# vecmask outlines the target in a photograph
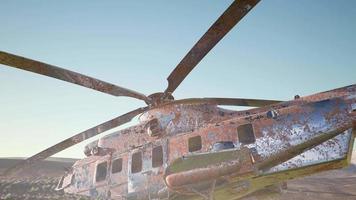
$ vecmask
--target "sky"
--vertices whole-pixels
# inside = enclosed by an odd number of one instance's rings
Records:
[[[162,0],[146,1],[86,1],[2,0],[0,8],[0,44],[1,50],[41,61],[75,71],[143,93],[147,95],[164,90],[167,86],[166,78],[184,56],[227,7],[231,4],[231,0],[210,1],[202,0],[194,0],[166,1]],[[356,83],[356,1],[352,0],[333,1],[329,0],[271,0],[261,2],[207,55],[182,83],[174,93],[176,99],[195,97],[225,97],[258,98],[289,100],[296,94],[303,96]],[[141,101],[125,97],[115,97],[51,78],[0,65],[0,157],[28,157],[66,138],[145,104]],[[83,158],[83,146],[99,137],[96,137],[59,153],[54,156],[62,157]],[[134,121],[126,126],[138,123]]]

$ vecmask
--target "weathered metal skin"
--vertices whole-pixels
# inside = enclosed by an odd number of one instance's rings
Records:
[[[354,137],[352,130],[355,126],[356,116],[355,112],[356,104],[356,85],[350,86],[261,108],[239,111],[226,110],[210,104],[169,104],[156,107],[144,113],[140,118],[140,124],[117,132],[102,138],[87,147],[87,149],[96,147],[101,151],[94,151],[97,155],[92,155],[75,163],[71,172],[66,175],[61,188],[68,192],[115,199],[144,199],[183,198],[187,199],[212,195],[217,198],[232,199],[243,196],[262,188],[294,177],[345,166],[349,157]],[[252,124],[254,141],[245,144],[241,139],[237,131],[240,126],[246,124]],[[234,148],[211,153],[211,146],[220,141],[231,141],[235,144]],[[152,160],[152,152],[154,147],[162,146],[162,165],[153,167]],[[138,152],[142,152],[142,169],[138,172],[132,172],[132,156]],[[189,139],[195,136],[201,136],[201,148],[193,152],[189,152]],[[97,166],[103,162],[107,162],[107,172],[104,180],[96,181]],[[111,173],[112,163],[116,158],[122,158],[122,171],[115,174]],[[156,118],[155,129],[163,132],[153,136],[148,133],[150,122]]]
[[[223,177],[230,176],[234,174],[242,174],[250,172],[253,172],[254,169],[252,165],[253,163],[250,156],[250,150],[247,148],[240,149],[236,149],[219,152],[198,154],[192,155],[188,157],[184,157],[177,160],[171,163],[169,167],[165,170],[165,177],[166,183],[169,188],[177,190],[181,187],[193,184],[197,185],[198,184],[217,179]]]
[[[340,159],[344,158],[347,154],[350,146],[349,141],[351,141],[352,135],[352,130],[350,129],[343,133],[319,145],[296,156],[289,160],[267,170],[265,173],[271,173],[280,171],[285,170],[292,169],[308,165]]]

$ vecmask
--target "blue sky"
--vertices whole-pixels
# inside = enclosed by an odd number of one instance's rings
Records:
[[[173,2],[163,1],[117,1],[78,1],[2,0],[0,10],[0,38],[1,50],[39,60],[88,75],[148,94],[164,90],[167,85],[166,78],[185,54],[226,8],[232,1],[181,0]],[[191,97],[231,97],[264,98],[287,100],[298,94],[303,96],[356,83],[356,25],[356,1],[350,0],[333,1],[329,0],[301,0],[297,1],[271,0],[261,2],[220,42],[192,72],[174,93],[175,99]],[[123,97],[115,97],[60,81],[11,68],[0,66],[0,134],[1,138],[0,157],[21,156],[29,156],[81,131],[143,105],[140,101]],[[55,155],[66,157],[84,157],[82,150],[87,141]]]

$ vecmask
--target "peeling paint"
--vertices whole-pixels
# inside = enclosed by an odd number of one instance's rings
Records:
[[[86,150],[96,147],[107,150],[100,156],[92,155],[74,164],[72,173],[76,174],[76,183],[65,188],[65,192],[87,194],[93,193],[103,197],[110,192],[113,198],[141,199],[156,198],[160,195],[171,193],[177,195],[182,193],[186,194],[197,195],[194,188],[207,189],[211,187],[211,181],[217,181],[214,187],[219,188],[229,187],[236,188],[239,183],[244,182],[249,183],[244,190],[234,190],[237,196],[257,190],[260,186],[256,186],[252,179],[287,171],[292,170],[298,170],[304,167],[312,169],[316,165],[344,159],[349,154],[350,142],[352,138],[351,128],[356,119],[355,115],[350,113],[356,100],[353,96],[355,90],[348,87],[296,99],[291,101],[260,108],[256,108],[245,111],[234,111],[223,109],[211,104],[171,104],[159,106],[144,113],[140,118],[140,124],[116,132],[102,138],[86,147]],[[212,155],[211,146],[220,141],[232,141],[236,146],[231,150],[238,152],[246,151],[245,157],[225,162],[217,163],[213,165],[201,166],[193,164],[190,169],[176,174],[169,170],[177,159],[189,160],[190,157],[202,154]],[[126,162],[123,166],[123,172],[116,175],[111,174],[109,165],[107,179],[102,184],[95,183],[95,172],[97,160],[106,160],[111,164],[111,159],[122,157]],[[250,123],[253,127],[255,140],[252,144],[243,144],[238,137],[238,126]],[[149,136],[146,130],[147,122],[156,118],[167,133],[156,137]],[[134,174],[130,172],[132,152],[142,151],[143,155],[142,171]],[[162,145],[164,160],[163,165],[152,169],[152,147]],[[201,149],[195,152],[189,152],[188,145],[188,139],[195,136],[201,136]],[[199,173],[204,173],[211,170],[210,176],[205,177],[206,181],[199,183]],[[336,168],[342,165],[336,163],[327,165],[322,170]],[[233,173],[221,174],[230,170],[229,165],[237,168]],[[219,158],[213,156],[205,161],[201,159],[200,164]],[[272,110],[278,114],[271,117],[267,114]],[[170,177],[170,183],[176,185],[167,185],[167,177]],[[198,183],[192,185],[195,179]],[[176,187],[178,183],[184,185]],[[189,183],[189,187],[183,186]],[[241,163],[237,166],[232,164]],[[185,179],[190,179],[187,183]]]

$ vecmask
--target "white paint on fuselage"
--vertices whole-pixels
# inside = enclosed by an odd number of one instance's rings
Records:
[[[352,137],[352,130],[350,129],[343,133],[309,150],[308,150],[301,154],[268,170],[266,173],[271,173],[281,171],[298,168],[326,162],[344,158],[346,157],[349,151],[350,141]]]

